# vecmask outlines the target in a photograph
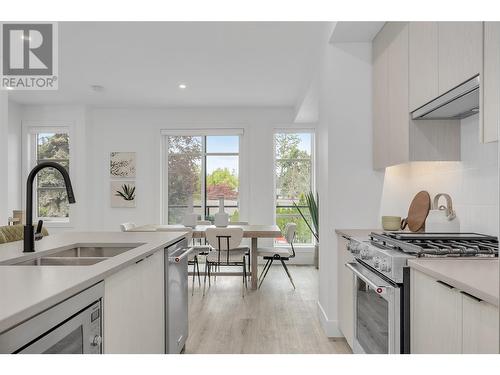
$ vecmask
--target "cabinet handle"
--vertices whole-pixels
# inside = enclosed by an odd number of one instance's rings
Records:
[[[143,261],[144,261],[145,258],[143,258],[135,262],[137,264]]]
[[[450,289],[456,289],[453,286],[447,283],[440,280],[437,280],[437,284],[438,283]]]
[[[477,301],[478,302],[482,302],[483,300],[475,296],[463,291],[460,291],[460,293]]]

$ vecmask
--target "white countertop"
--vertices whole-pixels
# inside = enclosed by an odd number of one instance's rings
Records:
[[[175,232],[134,233],[124,232],[70,232],[48,236],[36,242],[36,253],[22,253],[23,242],[19,241],[0,245],[0,333],[7,330],[20,323],[91,286],[113,273],[155,252],[180,240],[187,233],[181,231]],[[93,265],[81,266],[19,266],[7,265],[38,257],[62,250],[80,246],[94,246],[101,244],[105,244],[109,246],[124,246],[129,247],[133,245],[138,247]]]
[[[447,283],[462,291],[466,292],[472,295],[496,306],[499,306],[499,260],[491,258],[458,259],[444,258],[417,258],[408,261],[409,266],[434,278]]]

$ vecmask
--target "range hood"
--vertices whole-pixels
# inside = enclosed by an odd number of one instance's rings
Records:
[[[453,119],[463,119],[479,112],[479,95],[480,77],[478,75],[465,82],[428,103],[417,109],[411,113],[412,119],[417,120]]]

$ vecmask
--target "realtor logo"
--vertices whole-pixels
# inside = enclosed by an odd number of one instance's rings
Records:
[[[0,61],[1,64],[0,89],[25,90],[54,90],[58,88],[57,63],[57,23],[3,23],[1,26],[1,35],[0,40],[2,44],[1,50],[2,54]]]

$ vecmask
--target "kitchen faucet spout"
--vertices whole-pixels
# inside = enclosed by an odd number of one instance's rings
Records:
[[[34,252],[34,244],[35,238],[34,238],[33,215],[33,186],[35,177],[42,169],[49,168],[57,169],[63,177],[66,189],[69,203],[72,204],[76,202],[69,174],[63,166],[54,162],[42,162],[34,167],[28,176],[26,190],[26,224],[24,227],[24,252]]]

